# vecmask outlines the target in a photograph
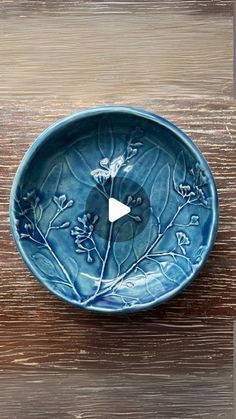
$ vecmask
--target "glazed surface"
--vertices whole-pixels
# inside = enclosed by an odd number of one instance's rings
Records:
[[[12,195],[12,226],[16,241],[27,264],[36,276],[51,290],[68,301],[85,308],[109,311],[132,311],[165,301],[186,285],[198,271],[206,258],[213,243],[217,227],[218,212],[216,191],[211,173],[202,155],[186,136],[169,123],[153,115],[129,108],[109,107],[70,117],[51,128],[37,140],[22,162],[14,183]],[[114,223],[109,223],[106,211],[111,196],[130,206],[132,212]]]

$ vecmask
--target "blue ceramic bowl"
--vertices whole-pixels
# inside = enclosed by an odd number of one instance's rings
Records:
[[[163,303],[181,291],[198,273],[205,262],[214,243],[218,222],[218,204],[216,187],[209,166],[199,150],[185,134],[168,121],[154,114],[129,107],[111,106],[93,109],[70,116],[56,123],[40,135],[27,152],[18,169],[13,183],[10,201],[10,224],[17,247],[25,263],[38,280],[49,290],[62,299],[79,307],[100,312],[133,312]],[[107,209],[109,197],[113,197],[130,207],[131,212],[114,223],[108,222]]]

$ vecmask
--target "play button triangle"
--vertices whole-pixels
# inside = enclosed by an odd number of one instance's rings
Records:
[[[128,206],[122,203],[114,198],[110,198],[109,201],[109,206],[108,217],[110,222],[113,222],[128,214],[131,210]]]

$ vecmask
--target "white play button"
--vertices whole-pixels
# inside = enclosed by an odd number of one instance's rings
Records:
[[[108,217],[110,222],[113,222],[130,213],[131,209],[126,205],[122,203],[114,198],[110,198],[109,201],[109,206]]]

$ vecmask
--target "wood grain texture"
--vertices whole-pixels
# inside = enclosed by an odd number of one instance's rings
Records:
[[[19,332],[6,330],[6,344],[4,358],[12,365],[1,374],[0,393],[1,417],[31,417],[76,418],[115,418],[119,417],[138,418],[232,418],[232,324],[227,321],[205,321],[199,320],[161,321],[147,314],[137,316],[109,319],[93,317],[93,321],[86,316],[78,317],[72,315],[66,323],[61,320],[52,330],[50,325],[47,330],[39,325],[36,332],[30,331],[26,324],[19,323]],[[17,357],[13,348],[17,344],[18,351]],[[78,333],[74,334],[76,326]]]
[[[0,1],[0,205],[0,307],[0,418],[79,418],[110,419],[122,417],[160,419],[233,418],[232,372],[233,358],[233,321],[236,309],[235,287],[236,271],[236,216],[235,197],[236,193],[235,166],[236,105],[232,97],[232,1],[223,0],[207,1],[188,0],[124,1],[8,1]],[[189,134],[202,151],[209,162],[218,185],[220,208],[220,226],[216,244],[202,273],[181,295],[162,306],[144,313],[120,317],[96,315],[67,306],[48,293],[33,277],[25,267],[18,254],[9,231],[8,206],[11,183],[20,160],[31,143],[49,124],[75,111],[104,103],[109,104],[126,104],[149,109],[172,121]]]

